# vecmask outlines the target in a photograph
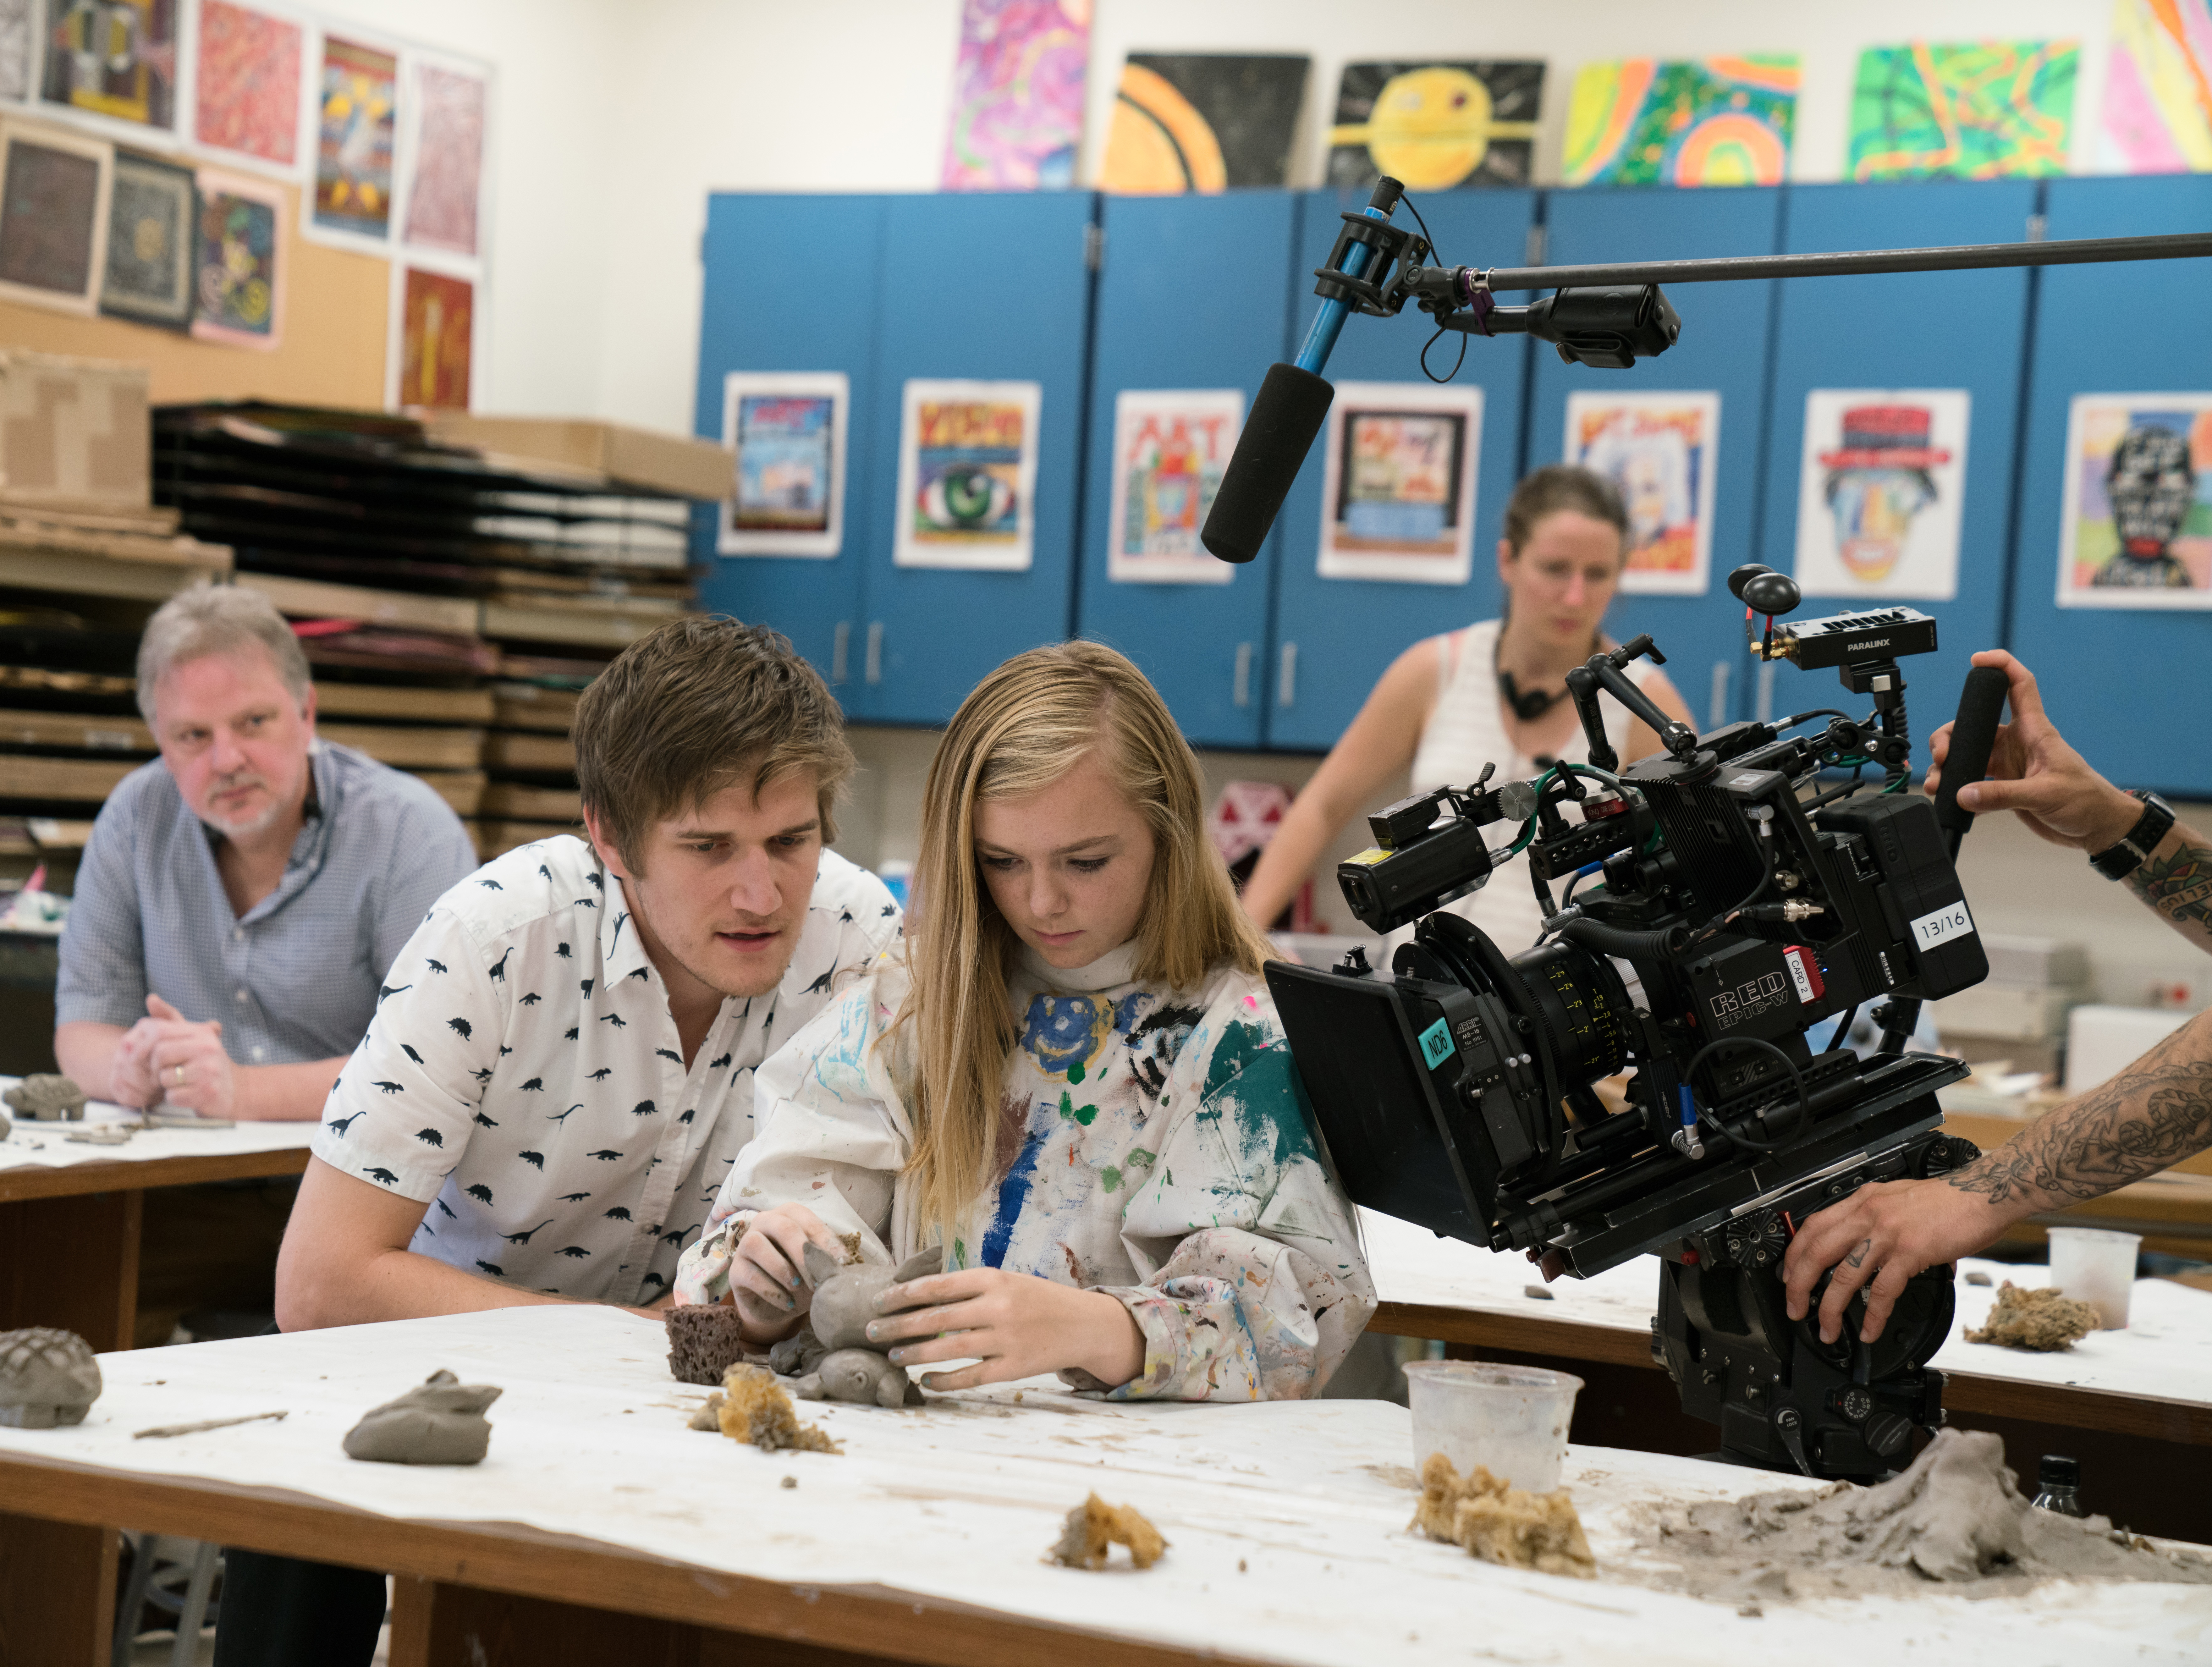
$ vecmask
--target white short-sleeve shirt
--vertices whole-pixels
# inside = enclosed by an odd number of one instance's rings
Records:
[[[901,912],[878,879],[830,852],[823,853],[800,939],[782,981],[767,995],[726,1000],[687,1070],[664,985],[631,923],[622,885],[584,840],[563,835],[508,852],[444,894],[400,952],[382,985],[374,1020],[332,1088],[312,1151],[340,1171],[430,1205],[410,1248],[458,1267],[566,1297],[629,1303],[650,1301],[668,1289],[684,1246],[699,1232],[724,1178],[753,1132],[753,1069],[902,935]]]

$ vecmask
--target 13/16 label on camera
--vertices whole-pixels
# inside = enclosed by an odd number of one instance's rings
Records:
[[[1924,951],[1954,938],[1975,935],[1976,928],[1966,903],[1962,899],[1914,919],[1910,924],[1916,947]]]

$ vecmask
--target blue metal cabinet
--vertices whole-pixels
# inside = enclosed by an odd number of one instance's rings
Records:
[[[1926,736],[1954,714],[1972,651],[2000,645],[2030,279],[2027,268],[1970,271],[1790,279],[1780,284],[1759,559],[1785,572],[1795,571],[1807,394],[1813,389],[1966,389],[1970,397],[1956,599],[1896,599],[1938,619],[1941,652],[1903,661],[1919,766],[1927,764]],[[1789,253],[2020,240],[2039,197],[2034,180],[1807,186],[1790,190],[1784,246]],[[1785,712],[1834,705],[1859,715],[1871,707],[1865,697],[1842,698],[1832,672],[1804,676],[1785,665],[1777,669],[1776,710]],[[1798,618],[1883,605],[1881,599],[1808,597]],[[1716,599],[1716,618],[1741,618]]]
[[[1493,555],[1520,449],[1528,340],[1516,336],[1492,340],[1470,337],[1457,381],[1478,384],[1483,392],[1472,575],[1461,586],[1325,579],[1319,575],[1323,441],[1316,441],[1279,517],[1273,558],[1278,564],[1275,652],[1270,655],[1267,740],[1276,749],[1320,751],[1334,745],[1391,661],[1418,640],[1494,614],[1498,594]],[[1418,204],[1437,241],[1438,264],[1493,265],[1521,264],[1534,214],[1534,192],[1503,190],[1421,193]],[[1432,329],[1425,316],[1410,308],[1395,321],[1356,316],[1348,321],[1326,372],[1331,380],[1423,382],[1419,356]],[[1322,191],[1301,194],[1294,328],[1276,356],[1286,359],[1317,309],[1310,271],[1325,262],[1340,228],[1340,214],[1363,206],[1365,193]],[[1430,365],[1447,370],[1458,353],[1458,339],[1447,336],[1430,355]],[[1401,207],[1395,220],[1411,226],[1413,216]]]
[[[2203,720],[2212,707],[2212,612],[2058,608],[2057,599],[2069,405],[2077,393],[2212,392],[2212,340],[2203,327],[2208,296],[2212,296],[2212,260],[2194,259],[2046,268],[2039,274],[2028,428],[2023,458],[2010,647],[2037,675],[2048,715],[2096,770],[2124,785],[2212,796],[2212,748]],[[2201,231],[2212,224],[2212,177],[2188,176],[2052,179],[2047,188],[2048,234],[2052,240]]]
[[[1725,716],[1746,715],[1742,614],[1725,588],[1726,575],[1737,564],[1759,558],[1754,510],[1761,474],[1774,283],[1678,284],[1666,292],[1683,322],[1680,342],[1664,355],[1624,371],[1563,363],[1551,347],[1537,344],[1526,460],[1531,469],[1564,456],[1566,401],[1571,392],[1718,391],[1720,405],[1709,590],[1703,597],[1635,595],[1620,597],[1611,611],[1607,628],[1619,637],[1647,631],[1669,659],[1668,672],[1702,729],[1710,727],[1716,666],[1726,666]],[[1780,247],[1783,194],[1776,188],[1553,191],[1547,196],[1547,261],[1551,264],[1768,254]]]
[[[1295,199],[1284,192],[1237,192],[1220,195],[1105,198],[1103,259],[1096,295],[1079,627],[1081,635],[1110,643],[1133,656],[1163,693],[1184,733],[1195,744],[1251,748],[1260,741],[1269,579],[1279,538],[1249,567],[1221,566],[1228,584],[1110,582],[1109,576],[1117,396],[1125,390],[1237,389],[1248,406],[1269,363],[1282,355],[1294,257]]]

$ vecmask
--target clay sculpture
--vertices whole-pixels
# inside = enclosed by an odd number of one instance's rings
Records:
[[[893,1365],[885,1355],[866,1348],[832,1350],[823,1356],[812,1372],[799,1378],[792,1385],[792,1394],[803,1400],[878,1405],[891,1408],[924,1404],[925,1396],[902,1366]]]
[[[20,1084],[0,1093],[0,1099],[29,1121],[82,1121],[87,1100],[86,1092],[70,1077],[51,1074],[34,1074],[24,1078]]]
[[[1422,1497],[1413,1524],[1432,1539],[1459,1544],[1474,1556],[1497,1564],[1583,1579],[1595,1579],[1596,1566],[1567,1488],[1540,1495],[1513,1488],[1478,1464],[1464,1480],[1445,1453],[1432,1453],[1421,1468]]]
[[[799,1399],[896,1407],[923,1404],[924,1397],[901,1366],[891,1365],[885,1354],[869,1344],[866,1329],[870,1320],[881,1317],[876,1300],[889,1286],[942,1271],[942,1245],[931,1246],[894,1269],[866,1265],[840,1267],[829,1254],[810,1242],[803,1253],[806,1274],[813,1287],[809,1327],[822,1353],[810,1362],[803,1344],[793,1361],[803,1369],[791,1390]]]
[[[678,1382],[719,1387],[728,1368],[744,1360],[747,1352],[741,1332],[742,1319],[734,1307],[718,1305],[693,1305],[671,1308],[664,1317],[669,1347],[669,1365],[672,1374]]]
[[[70,1331],[51,1328],[29,1328],[0,1334],[0,1427],[43,1428],[79,1424],[102,1390],[102,1378],[93,1351],[84,1339]]]
[[[1062,1566],[1098,1571],[1106,1567],[1113,1542],[1127,1547],[1134,1567],[1142,1571],[1161,1556],[1168,1543],[1155,1527],[1133,1506],[1109,1505],[1092,1492],[1084,1504],[1069,1512],[1061,1537],[1048,1554],[1048,1561]]]
[[[452,1372],[440,1369],[422,1384],[368,1412],[345,1436],[343,1447],[349,1457],[364,1461],[418,1464],[473,1464],[483,1459],[492,1431],[483,1412],[503,1391],[499,1386],[460,1384]]]

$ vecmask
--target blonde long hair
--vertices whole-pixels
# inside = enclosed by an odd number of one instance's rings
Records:
[[[917,1183],[917,1216],[945,1237],[985,1182],[996,1155],[1003,1076],[1017,1037],[1007,975],[1021,941],[989,898],[975,854],[974,815],[979,801],[1030,796],[1050,786],[1094,751],[1152,833],[1155,850],[1133,976],[1187,990],[1222,962],[1255,975],[1272,952],[1240,907],[1224,864],[1206,834],[1199,763],[1156,690],[1128,658],[1097,643],[1074,642],[1035,649],[1002,663],[962,703],[939,745],[927,778],[907,951],[912,985],[891,1034],[915,1138],[905,1173]]]

